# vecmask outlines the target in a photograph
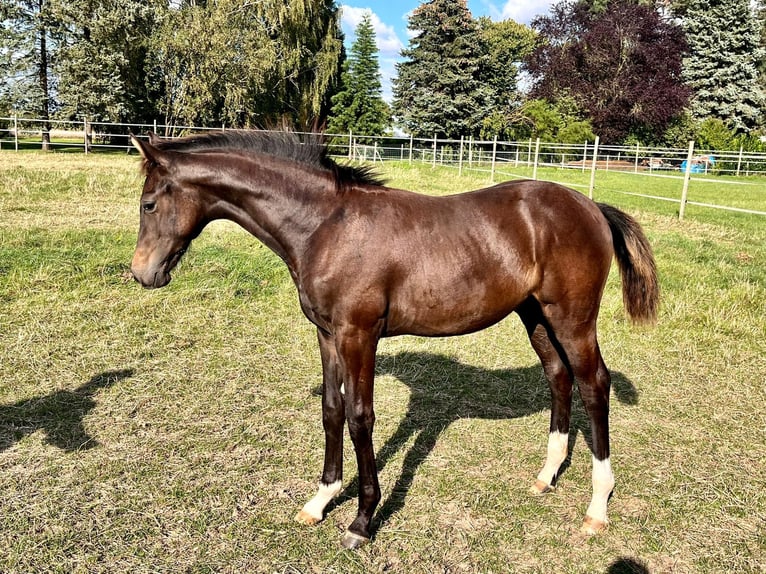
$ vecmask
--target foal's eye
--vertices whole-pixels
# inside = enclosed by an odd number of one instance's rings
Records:
[[[157,207],[156,202],[152,201],[147,201],[142,204],[142,208],[144,213],[150,214],[155,212]]]

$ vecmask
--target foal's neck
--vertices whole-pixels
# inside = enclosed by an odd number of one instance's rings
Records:
[[[332,175],[308,166],[270,156],[254,156],[246,154],[228,153],[211,158],[218,177],[216,182],[208,188],[214,196],[214,202],[211,208],[211,219],[227,219],[237,223],[264,243],[285,261],[292,272],[296,272],[300,259],[310,237],[337,205],[335,182]]]

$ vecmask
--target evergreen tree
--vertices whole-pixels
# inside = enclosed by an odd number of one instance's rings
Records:
[[[482,43],[478,25],[470,14],[465,0],[429,0],[414,10],[407,26],[414,34],[407,49],[401,53],[406,60],[396,65],[397,75],[393,83],[393,112],[402,126],[415,136],[428,137],[436,136],[455,138],[461,135],[479,135],[481,122],[491,108],[490,88],[481,82]]]
[[[4,101],[17,112],[29,114],[44,120],[42,132],[43,149],[48,149],[50,141],[50,125],[48,121],[55,106],[51,96],[52,90],[52,78],[50,64],[55,45],[51,30],[56,27],[51,14],[51,0],[0,0],[0,69],[5,70],[0,77],[0,99]]]
[[[765,97],[758,81],[758,63],[761,56],[759,26],[748,0],[690,0],[686,3],[683,24],[689,48],[688,56],[684,60],[684,78],[694,92],[691,102],[691,115],[699,121],[712,117],[721,119],[732,129],[739,132],[747,131],[758,124]]]
[[[341,90],[332,97],[332,110],[328,130],[332,133],[345,133],[349,131],[369,135],[382,135],[387,127],[389,119],[388,107],[381,95],[382,91],[374,30],[372,24],[370,14],[366,13],[355,31],[355,40],[351,48],[349,59],[345,62],[341,83]]]
[[[72,118],[87,117],[92,120],[125,121],[146,121],[155,117],[151,93],[147,93],[146,76],[146,63],[148,40],[146,34],[155,29],[163,7],[162,0],[70,0],[60,6],[57,19],[62,30],[56,70],[59,81],[58,92],[63,115]]]

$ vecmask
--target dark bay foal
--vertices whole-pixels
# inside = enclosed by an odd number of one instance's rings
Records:
[[[595,321],[613,256],[620,266],[626,311],[635,322],[655,321],[659,295],[654,259],[645,235],[633,219],[613,207],[594,203],[581,194],[550,182],[516,181],[448,197],[432,197],[385,187],[366,169],[337,165],[319,143],[302,144],[292,133],[226,132],[166,141],[152,135],[148,143],[133,137],[132,142],[141,154],[146,178],[140,203],[140,230],[131,269],[134,277],[146,288],[162,288],[191,242],[212,219],[233,220],[266,244],[286,263],[297,288],[302,311],[317,328],[323,371],[322,411],[325,434],[325,461],[318,492],[295,517],[300,523],[313,524],[322,520],[325,507],[341,491],[343,424],[347,424],[356,454],[359,477],[359,511],[342,540],[351,549],[369,540],[372,517],[381,497],[372,442],[374,420],[373,389],[376,350],[379,338],[405,334],[428,336],[460,335],[488,327],[515,311],[523,322],[549,382],[552,404],[546,461],[531,489],[537,494],[552,490],[557,471],[567,456],[573,383],[576,379],[592,430],[593,491],[582,529],[591,534],[607,525],[607,500],[615,484],[610,463],[608,418],[610,377],[599,350]]]

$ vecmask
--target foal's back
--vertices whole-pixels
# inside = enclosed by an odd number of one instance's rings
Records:
[[[345,301],[364,301],[367,313],[385,316],[384,334],[450,335],[479,330],[502,319],[532,295],[542,299],[555,283],[559,292],[568,275],[585,265],[597,267],[597,276],[586,288],[601,292],[612,254],[609,227],[595,204],[580,194],[556,184],[517,180],[485,189],[446,197],[427,196],[394,189],[373,187],[349,189],[334,214],[319,231],[312,273],[316,285],[332,286],[334,305]]]

